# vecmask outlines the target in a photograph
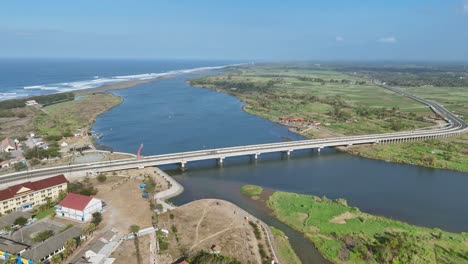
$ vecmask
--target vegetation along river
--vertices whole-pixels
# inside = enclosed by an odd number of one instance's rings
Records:
[[[223,167],[219,168],[214,160],[187,164],[188,170],[183,173],[177,170],[175,166],[162,167],[172,174],[186,190],[172,201],[177,205],[201,198],[219,198],[233,202],[255,215],[267,223],[283,230],[290,239],[291,244],[304,264],[324,261],[315,250],[311,250],[312,244],[299,233],[278,221],[263,208],[238,191],[243,184],[253,184],[272,189],[346,199],[350,205],[359,207],[361,211],[397,219],[421,226],[435,227],[456,232],[468,231],[468,194],[468,174],[446,170],[430,169],[409,165],[391,163],[353,156],[331,149],[325,149],[319,154],[313,151],[295,151],[289,159],[279,154],[261,155],[257,163],[246,157],[226,159]],[[113,91],[124,98],[124,103],[99,116],[92,130],[104,135],[98,142],[115,150],[135,153],[140,144],[144,144],[142,155],[148,155],[221,147],[274,142],[303,139],[285,127],[241,111],[243,104],[238,99],[225,94],[206,89],[192,87],[186,83],[187,78],[194,78],[195,74],[142,85],[130,89]]]

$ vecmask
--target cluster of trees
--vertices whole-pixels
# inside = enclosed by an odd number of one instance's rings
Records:
[[[59,151],[59,146],[57,142],[53,142],[49,144],[48,149],[45,149],[37,147],[25,150],[23,154],[25,158],[29,160],[33,159],[37,159],[40,160],[46,158],[60,157],[61,155]]]
[[[280,80],[270,80],[266,83],[258,82],[240,81],[220,80],[211,80],[207,78],[200,78],[198,79],[191,80],[191,84],[195,86],[200,86],[213,85],[220,89],[224,89],[230,91],[231,88],[236,88],[236,92],[240,93],[244,92],[261,91],[265,91],[272,88],[275,84],[280,82]]]
[[[187,263],[188,262],[192,264],[241,264],[241,262],[233,258],[225,256],[223,256],[219,254],[211,254],[208,252],[204,251],[200,251],[200,252],[193,256],[187,259]]]
[[[353,82],[353,81],[345,79],[337,80],[339,79],[333,79],[327,80],[320,78],[307,77],[303,76],[299,76],[295,78],[299,79],[298,80],[310,82],[318,82],[323,84],[327,83],[342,84],[349,84]],[[366,81],[357,81],[354,83],[361,85],[365,85],[366,83]]]
[[[89,179],[90,178],[85,178],[82,182],[78,181],[74,182],[69,182],[68,185],[68,192],[76,193],[88,196],[95,195],[96,195],[98,191],[94,186]]]
[[[8,100],[0,102],[0,109],[10,109],[14,108],[25,107],[25,102],[29,100],[34,100],[40,104],[44,106],[62,102],[74,100],[75,96],[73,93],[57,93],[59,94],[54,94],[38,96],[28,98],[16,99]]]

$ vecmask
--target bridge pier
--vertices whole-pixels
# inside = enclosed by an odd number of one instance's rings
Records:
[[[258,160],[259,154],[260,156],[260,153],[256,153],[251,156],[251,157],[256,160]]]
[[[186,165],[185,167],[186,162],[180,162],[179,164],[179,168],[181,171],[185,171],[186,169]]]
[[[224,157],[220,157],[217,162],[219,166],[223,166],[224,161]]]
[[[320,154],[322,148],[320,146],[318,149],[317,147],[317,152]]]

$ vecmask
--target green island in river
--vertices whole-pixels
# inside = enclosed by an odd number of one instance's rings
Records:
[[[231,69],[215,75],[190,80],[192,85],[219,91],[235,96],[245,103],[244,111],[287,126],[293,131],[309,138],[326,138],[344,135],[356,135],[425,129],[443,125],[443,121],[425,105],[382,88],[372,82],[372,78],[379,78],[407,91],[411,91],[420,96],[443,103],[450,110],[460,114],[468,114],[468,84],[459,81],[452,83],[450,87],[437,87],[441,79],[453,80],[448,73],[429,73],[422,75],[398,74],[402,69],[392,68],[388,72],[378,68],[372,68],[375,72],[362,72],[354,68],[306,65],[302,66],[277,64],[265,64]],[[353,154],[371,158],[435,168],[451,169],[461,171],[468,171],[468,134],[457,137],[390,145],[368,145],[354,146],[342,149]]]
[[[415,226],[399,221],[361,212],[358,208],[349,206],[344,199],[331,200],[325,197],[320,197],[277,191],[264,198],[263,204],[272,210],[273,214],[281,221],[302,233],[311,240],[323,256],[334,263],[464,263],[468,262],[468,233],[459,234],[447,232],[441,230]],[[289,249],[287,240],[278,243],[278,252],[283,261],[290,260],[294,261],[286,263],[296,263],[294,253]],[[275,241],[277,235],[274,228]]]

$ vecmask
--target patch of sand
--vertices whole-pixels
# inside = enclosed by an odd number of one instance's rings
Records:
[[[337,224],[346,224],[346,221],[350,219],[356,218],[358,216],[355,214],[350,212],[346,212],[340,215],[335,217],[329,221],[329,222]]]

